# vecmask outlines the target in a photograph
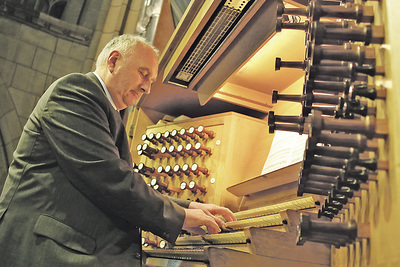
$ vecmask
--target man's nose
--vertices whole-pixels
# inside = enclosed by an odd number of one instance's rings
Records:
[[[149,81],[147,81],[143,83],[141,87],[142,90],[144,94],[149,94],[151,90],[151,82]]]

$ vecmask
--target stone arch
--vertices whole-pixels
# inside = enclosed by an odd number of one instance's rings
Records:
[[[55,0],[57,1],[52,1],[52,3],[50,5],[49,11],[48,13],[49,15],[59,19],[61,19],[63,13],[67,4],[67,1],[65,0]]]

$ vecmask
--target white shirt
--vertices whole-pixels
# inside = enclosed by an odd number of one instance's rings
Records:
[[[111,96],[111,95],[104,82],[96,72],[93,72],[96,76],[100,82],[105,92],[107,97],[111,104],[114,108],[116,111],[117,109],[117,108]]]

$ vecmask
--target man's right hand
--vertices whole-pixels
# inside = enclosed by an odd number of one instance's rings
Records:
[[[205,225],[209,234],[218,234],[221,230],[218,223],[224,222],[215,216],[210,214],[210,215],[206,214],[203,210],[199,209],[185,209],[186,216],[184,222],[182,229],[195,234],[205,235],[206,231],[200,227]]]

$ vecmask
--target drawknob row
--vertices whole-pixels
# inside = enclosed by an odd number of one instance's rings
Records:
[[[161,192],[172,193],[177,193],[179,194],[183,192],[183,190],[189,189],[188,190],[195,194],[198,192],[205,193],[207,192],[207,188],[204,186],[199,185],[196,181],[192,180],[188,182],[190,183],[184,182],[186,181],[181,182],[180,187],[170,186],[172,185],[163,182],[156,178],[152,178],[149,185],[152,187],[156,190]]]
[[[195,175],[209,175],[209,170],[206,168],[198,166],[198,164],[194,163],[190,166],[186,163],[182,165],[182,167],[178,164],[174,165],[174,168],[170,165],[168,165],[164,168],[163,166],[159,166],[157,169],[153,167],[149,167],[144,164],[142,162],[138,164],[137,168],[138,172],[148,177],[153,176],[162,176],[167,177],[165,176],[176,177],[183,177],[184,175],[188,176]]]
[[[198,141],[201,139],[205,140],[209,139],[213,139],[215,136],[215,132],[206,129],[202,126],[199,126],[196,128],[192,126],[187,131],[185,128],[181,128],[179,131],[175,129],[171,131],[166,131],[162,134],[161,132],[155,133],[143,134],[141,138],[143,142],[144,141],[148,141],[155,145],[166,145],[167,143],[171,144],[175,142],[192,141],[190,140]]]
[[[377,58],[375,46],[385,43],[384,26],[372,24],[375,18],[374,6],[337,1],[311,0],[305,8],[287,8],[282,5],[277,10],[276,31],[289,30],[300,30],[305,32],[305,59],[301,61],[287,61],[276,57],[274,70],[281,70],[285,68],[294,68],[304,71],[304,80],[302,93],[297,95],[280,93],[274,89],[272,96],[272,104],[283,101],[296,102],[301,105],[301,114],[297,116],[278,115],[272,110],[268,115],[269,132],[273,133],[278,130],[295,132],[308,135],[299,176],[297,194],[301,196],[306,193],[324,196],[324,201],[318,213],[318,219],[312,220],[306,214],[301,214],[297,235],[297,244],[302,245],[306,241],[324,243],[338,248],[353,243],[360,235],[360,225],[354,221],[344,222],[336,222],[334,218],[339,216],[342,211],[348,208],[348,203],[356,203],[354,198],[362,198],[362,190],[369,190],[369,182],[376,182],[379,171],[387,172],[389,168],[388,161],[371,156],[371,152],[378,155],[378,140],[388,138],[388,121],[377,117],[377,108],[373,101],[386,99],[386,88],[370,84],[377,77],[385,76],[385,68]],[[308,21],[292,23],[287,20],[288,16],[306,16]],[[329,21],[321,18],[337,19]]]
[[[158,159],[166,158],[181,157],[197,157],[197,156],[201,157],[212,154],[212,149],[203,145],[199,141],[194,144],[189,143],[185,145],[181,144],[174,146],[176,145],[164,146],[160,148],[161,149],[152,147],[146,143],[137,145],[138,156],[143,155],[153,160]]]

